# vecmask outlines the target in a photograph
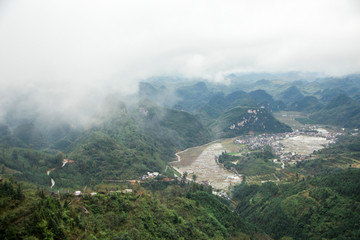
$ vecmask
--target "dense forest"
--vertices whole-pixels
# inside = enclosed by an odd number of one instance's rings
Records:
[[[170,184],[158,182],[149,183],[148,190],[135,184],[130,192],[124,192],[124,190],[112,191],[101,190],[97,195],[86,194],[82,196],[75,196],[68,194],[50,193],[46,191],[27,186],[26,192],[22,189],[22,185],[14,180],[3,180],[0,184],[0,208],[3,213],[0,217],[0,239],[7,239],[140,239],[253,239],[270,239],[265,233],[250,224],[244,222],[238,213],[232,211],[222,199],[211,194],[211,187],[207,187],[194,183],[174,183]]]
[[[295,183],[284,184],[278,185],[271,182],[260,185],[262,186],[242,184],[235,187],[233,193],[233,197],[239,202],[235,210],[248,221],[258,226],[275,239],[279,239],[285,237],[292,237],[295,239],[358,239],[360,236],[360,198],[360,173],[359,169],[352,169],[342,170],[338,170],[324,171],[313,177],[308,177]]]

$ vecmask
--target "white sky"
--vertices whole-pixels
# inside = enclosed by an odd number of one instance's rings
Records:
[[[233,71],[301,71],[322,72],[332,75],[341,75],[360,72],[360,1],[334,0],[254,0],[250,1],[240,0],[180,0],[125,1],[65,0],[52,1],[48,0],[0,0],[0,119],[2,108],[9,102],[11,97],[23,94],[28,90],[37,93],[38,102],[48,102],[56,105],[61,109],[81,107],[80,100],[108,92],[130,93],[136,90],[136,84],[139,80],[150,76],[179,74],[188,77],[202,77],[219,80],[218,76]]]

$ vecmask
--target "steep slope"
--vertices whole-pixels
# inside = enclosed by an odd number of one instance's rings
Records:
[[[326,78],[320,79],[311,84],[316,84],[316,88],[321,89],[327,89],[325,88],[334,89],[338,89],[345,92],[347,94],[351,96],[353,96],[359,93],[360,89],[360,75],[358,74],[352,74],[354,75],[349,75],[339,78]]]
[[[269,133],[282,132],[291,131],[291,128],[275,119],[270,113],[263,108],[254,108],[240,107],[236,107],[227,111],[220,116],[211,126],[217,136],[222,137],[232,137],[243,134],[248,134],[249,132],[260,133],[268,132]]]
[[[14,134],[13,132],[14,137],[22,142],[25,146],[32,147],[38,149],[42,148],[46,146],[46,142],[44,137],[39,128],[38,128],[31,122],[29,123],[25,123],[21,124],[14,129]]]
[[[207,103],[211,97],[212,97],[213,93],[209,91],[207,87],[205,82],[199,82],[195,84],[194,85],[181,87],[176,90],[176,97],[179,98],[179,99],[174,108],[181,110],[185,110],[191,112],[195,110],[203,104]]]
[[[191,114],[185,111],[163,108],[144,99],[143,101],[139,102],[133,113],[136,121],[139,127],[144,134],[154,139],[155,142],[158,142],[170,148],[184,149],[193,146],[199,145],[210,141],[210,132],[200,123],[198,119]]]
[[[215,94],[207,103],[198,108],[195,113],[201,120],[207,124],[211,123],[219,117],[225,111],[232,108],[237,106],[252,107],[256,108],[257,106],[256,102],[245,92],[241,91],[235,91],[230,94],[225,96],[224,94],[220,93]]]
[[[250,97],[261,107],[261,106],[265,107],[266,110],[271,111],[279,111],[285,109],[285,104],[281,101],[275,101],[272,96],[265,91],[266,90],[259,89],[249,93]]]
[[[291,104],[290,109],[296,111],[314,112],[315,111],[320,110],[323,106],[316,97],[312,96],[307,96]]]
[[[64,138],[54,143],[52,147],[60,147],[67,150],[58,158],[52,149],[48,155],[35,150],[23,149],[16,149],[9,146],[0,161],[5,169],[9,168],[8,172],[16,172],[16,177],[45,186],[50,183],[50,177],[57,182],[55,188],[60,188],[98,184],[102,181],[110,179],[136,179],[148,172],[163,172],[168,162],[173,160],[176,150],[203,144],[210,141],[210,134],[194,116],[187,112],[163,108],[156,105],[147,100],[140,103],[134,108],[129,111],[125,104],[113,97],[109,97],[96,115],[87,129],[78,132],[70,131]],[[4,134],[4,140],[12,132],[4,125],[1,129]],[[69,158],[75,162],[61,167],[63,158]],[[56,168],[50,175],[46,177],[46,170]],[[28,134],[25,130],[23,134]]]
[[[360,115],[360,105],[355,101],[346,95],[342,94],[335,97],[323,108],[317,112],[313,113],[309,118],[320,123],[329,124],[345,127],[351,127],[356,128],[360,127],[360,121],[359,123]]]
[[[233,197],[239,200],[236,211],[248,221],[258,226],[275,239],[280,239],[283,237],[292,237],[295,239],[358,239],[360,235],[359,231],[360,209],[359,189],[360,175],[359,169],[349,169],[326,172],[305,180],[289,184],[277,184],[270,182],[260,185],[262,186],[242,184],[235,188]]]
[[[139,84],[139,88],[138,93],[139,99],[149,99],[157,104],[161,106],[171,107],[176,103],[177,99],[174,92],[170,89],[163,85],[159,87],[157,87],[147,82],[140,82]]]
[[[325,103],[329,103],[331,100],[339,95],[345,94],[346,96],[346,92],[340,89],[332,89],[326,88],[318,93],[320,97],[320,100]]]
[[[138,186],[132,187],[131,192],[127,193],[105,191],[94,196],[87,193],[81,196],[74,196],[69,194],[49,193],[43,190],[33,190],[23,191],[20,183],[6,180],[0,183],[0,209],[2,213],[0,219],[0,239],[7,239],[133,239],[137,240],[146,239],[259,239],[268,240],[268,236],[242,220],[238,214],[233,212],[221,199],[203,190],[196,190],[201,187],[195,183],[190,186],[181,187],[178,185],[170,186],[163,191],[153,194]],[[153,186],[157,187],[154,182]]]
[[[293,103],[294,102],[298,101],[304,97],[304,96],[296,86],[292,86],[290,87],[284,91],[280,93],[280,100],[284,101],[284,103],[289,104]]]

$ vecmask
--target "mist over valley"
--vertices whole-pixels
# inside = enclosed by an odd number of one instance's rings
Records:
[[[360,199],[360,70],[360,4],[356,1],[270,1],[256,0],[251,2],[185,1],[68,1],[54,2],[42,1],[0,1],[0,211],[0,239],[314,239],[359,239]]]

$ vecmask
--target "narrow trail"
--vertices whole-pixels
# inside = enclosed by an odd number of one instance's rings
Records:
[[[175,153],[175,155],[177,158],[178,159],[169,163],[173,169],[174,169],[181,174],[181,177],[184,173],[180,168],[176,167],[173,165],[172,164],[172,163],[181,162],[181,158],[179,154],[183,153],[189,150],[190,149],[185,149],[185,150]]]
[[[76,161],[69,159],[63,159],[63,162],[62,160],[63,165],[60,167],[62,168],[68,163],[73,163]],[[50,176],[50,173],[55,170],[57,169],[55,168],[50,168],[52,169],[48,169],[46,172],[47,175]],[[54,179],[52,177],[51,179],[51,184],[50,189],[52,189],[54,187],[55,183]]]
[[[57,168],[50,168],[52,169],[48,169],[46,172],[47,175],[49,176],[51,172],[55,170]]]

